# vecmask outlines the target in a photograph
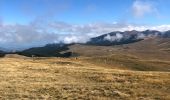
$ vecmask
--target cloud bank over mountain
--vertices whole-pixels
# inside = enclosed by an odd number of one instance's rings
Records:
[[[49,43],[60,43],[58,42],[71,43],[78,42],[83,43],[87,42],[90,38],[103,34],[115,31],[129,31],[133,30],[142,31],[149,29],[152,30],[165,31],[170,30],[170,25],[150,26],[144,26],[128,24],[112,23],[96,23],[81,25],[71,24],[63,22],[55,22],[51,23],[46,24],[48,25],[43,25],[43,27],[37,26],[36,27],[37,24],[22,25],[18,24],[12,25],[6,25],[1,23],[0,28],[0,44],[6,46],[7,48],[12,47],[10,48],[19,47],[23,48],[31,46],[36,46],[43,45]],[[121,38],[122,37],[118,34],[117,36]]]

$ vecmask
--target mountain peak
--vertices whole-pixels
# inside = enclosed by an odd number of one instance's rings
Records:
[[[158,31],[154,30],[150,30],[140,31],[132,30],[132,31],[116,32],[118,31],[114,32],[111,32],[94,38],[90,38],[92,39],[86,43],[88,44],[95,45],[118,45],[131,43],[143,40],[144,39],[150,38],[161,37],[161,38],[170,37],[170,31],[164,32],[165,33]]]

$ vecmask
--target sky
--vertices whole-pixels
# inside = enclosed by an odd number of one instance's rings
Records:
[[[98,36],[109,32],[116,31],[138,30],[140,31],[148,29],[153,30],[165,31],[170,30],[170,0],[0,0],[0,47],[5,48],[17,49],[26,48],[34,46],[40,46],[44,45],[48,43],[57,43],[62,42],[66,43],[79,42],[83,43],[88,41],[92,37]]]

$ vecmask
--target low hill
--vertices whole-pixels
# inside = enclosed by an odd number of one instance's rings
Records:
[[[75,53],[81,56],[82,57],[86,57],[86,58],[82,60],[89,62],[90,62],[99,66],[107,67],[111,68],[120,69],[134,70],[143,71],[170,71],[170,54],[169,50],[170,46],[170,38],[166,38],[158,37],[160,38],[154,37],[156,38],[148,38],[144,40],[137,42],[129,44],[120,45],[112,46],[104,46],[84,45],[80,45],[80,44],[69,46],[69,50],[68,51]]]
[[[71,52],[59,53],[67,50],[68,50],[68,45],[62,44],[49,44],[43,47],[36,47],[32,48],[19,52],[17,52],[17,54],[26,56],[30,57],[34,56],[39,57],[69,57],[71,56]]]

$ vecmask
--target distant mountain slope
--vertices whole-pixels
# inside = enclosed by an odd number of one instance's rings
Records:
[[[164,38],[170,38],[170,31],[166,31],[163,35]]]
[[[143,59],[150,59],[148,58],[155,59],[160,59],[169,60],[170,58],[170,38],[154,37],[156,38],[148,38],[141,41],[140,41],[133,43],[118,45],[110,46],[106,46],[88,45],[82,45],[78,44],[69,46],[69,51],[70,51],[77,54],[81,56],[93,57],[94,56],[108,56],[116,53],[117,54],[128,54],[135,55]]]
[[[141,58],[146,59],[154,59],[165,60],[169,61],[170,57],[169,54],[170,56],[170,38],[165,38],[158,37],[154,38],[149,38],[142,41],[130,44],[124,45],[125,49],[121,51],[125,53],[125,54],[129,54],[136,55]]]
[[[156,38],[148,38],[138,42],[127,44],[118,45],[110,46],[106,46],[86,45],[82,45],[78,44],[69,46],[69,51],[70,51],[77,54],[81,56],[82,57],[79,57],[84,59],[82,60],[95,65],[117,69],[136,70],[141,71],[170,71],[170,38],[154,37]]]
[[[128,31],[122,32],[116,31],[118,32],[113,32],[106,34],[96,37],[89,39],[91,40],[87,42],[87,44],[92,45],[99,45],[103,46],[116,45],[127,44],[137,42],[147,38],[161,37],[165,38],[166,37],[170,37],[170,31],[165,32],[161,32],[153,30],[140,31],[136,31],[134,30],[132,31]]]

